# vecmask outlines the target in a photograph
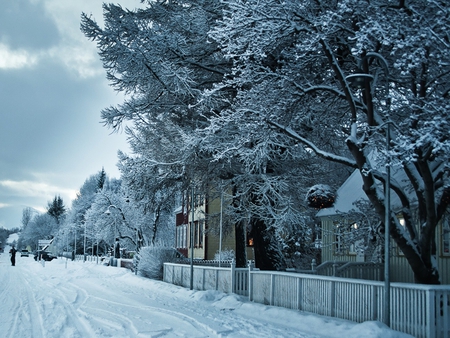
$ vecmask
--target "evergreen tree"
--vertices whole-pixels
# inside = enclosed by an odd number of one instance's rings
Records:
[[[107,178],[106,173],[103,167],[102,168],[102,169],[100,173],[99,172],[98,185],[98,190],[101,191],[103,189],[105,182]]]
[[[52,202],[48,202],[47,211],[48,214],[54,218],[57,224],[59,224],[65,215],[66,213],[66,209],[63,202],[62,198],[59,196],[55,196]]]

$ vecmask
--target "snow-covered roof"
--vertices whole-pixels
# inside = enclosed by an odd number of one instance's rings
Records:
[[[336,201],[332,207],[322,209],[315,215],[318,217],[324,217],[337,215],[341,213],[346,213],[350,211],[358,211],[354,203],[357,201],[369,201],[363,189],[363,183],[360,171],[359,170],[355,170],[336,192]],[[405,173],[401,168],[397,167],[391,169],[391,182],[397,182],[404,189],[410,200],[414,200],[413,195],[414,192],[410,186]],[[393,211],[398,210],[402,207],[400,201],[397,195],[391,190],[391,207]]]
[[[336,194],[336,199],[334,205],[331,207],[322,209],[317,213],[317,217],[321,217],[330,216],[338,214],[338,212],[343,213],[349,212],[350,210],[355,209],[354,202],[358,200],[368,200],[362,188],[363,182],[359,170],[355,170],[350,176],[342,185],[338,190]]]

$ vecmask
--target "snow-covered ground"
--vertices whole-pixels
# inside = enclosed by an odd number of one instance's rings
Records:
[[[356,323],[248,302],[244,297],[211,291],[194,291],[138,276],[125,269],[104,266],[93,262],[74,262],[61,258],[44,264],[34,261],[33,257],[16,257],[16,267],[11,266],[8,246],[0,257],[0,336],[13,338],[68,337],[268,337],[347,337],[365,337],[402,338],[410,336],[391,330],[377,322]]]

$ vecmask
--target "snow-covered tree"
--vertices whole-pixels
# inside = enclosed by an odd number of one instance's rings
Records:
[[[230,68],[231,62],[224,60],[216,44],[208,40],[207,33],[214,22],[220,17],[222,5],[220,1],[145,1],[147,8],[130,11],[112,4],[104,5],[105,28],[101,28],[88,15],[83,15],[81,27],[85,35],[96,42],[110,83],[115,89],[129,95],[123,104],[103,110],[102,119],[108,127],[119,129],[125,121],[132,154],[119,153],[119,167],[130,198],[140,205],[145,213],[153,217],[154,236],[166,222],[165,218],[172,213],[177,194],[187,190],[195,183],[197,190],[206,191],[213,178],[209,154],[200,152],[188,142],[196,134],[196,130],[207,126],[207,116],[219,111],[224,103],[217,99],[212,105],[199,99],[204,88],[212,88],[213,84],[221,81]],[[223,95],[230,95],[229,89]],[[156,236],[150,242],[155,243]]]
[[[127,131],[133,155],[120,154],[120,167],[123,179],[134,199],[143,203],[148,211],[156,215],[173,207],[175,195],[194,184],[201,192],[231,190],[233,195],[226,211],[236,231],[236,256],[238,266],[245,266],[245,239],[247,230],[254,239],[258,267],[266,269],[284,268],[278,239],[286,237],[288,227],[305,225],[304,217],[299,213],[303,199],[298,177],[305,177],[313,184],[312,177],[326,171],[327,166],[311,163],[311,154],[298,147],[291,140],[289,147],[285,145],[286,137],[273,138],[269,132],[268,138],[261,138],[258,129],[263,121],[253,122],[261,116],[257,113],[246,121],[240,120],[233,125],[234,117],[225,111],[235,99],[242,99],[237,94],[242,86],[232,80],[238,74],[231,69],[233,57],[225,59],[218,44],[207,35],[227,11],[227,5],[221,1],[146,1],[147,9],[129,11],[114,5],[104,5],[105,28],[101,28],[87,15],[82,16],[82,30],[87,37],[97,42],[98,49],[112,87],[130,96],[122,105],[105,109],[101,114],[105,124],[118,129],[127,120]],[[269,88],[257,87],[262,98]],[[211,126],[211,118],[225,121]],[[247,116],[252,112],[247,110],[240,113]]]
[[[34,249],[37,249],[37,245],[39,240],[46,239],[51,239],[57,235],[59,229],[59,225],[56,221],[54,217],[50,216],[47,212],[43,214],[37,214],[28,222],[26,227],[23,228],[20,234],[20,242],[22,246],[29,246]]]
[[[436,249],[435,241],[436,227],[448,206],[450,186],[448,178],[449,133],[448,112],[450,61],[448,29],[450,22],[449,9],[444,1],[390,1],[362,2],[354,0],[334,1],[249,1],[231,0],[225,2],[227,9],[225,17],[210,34],[234,65],[233,76],[214,88],[208,95],[213,96],[225,88],[236,89],[236,99],[231,110],[211,122],[215,131],[222,130],[224,125],[231,124],[246,131],[246,138],[239,132],[241,144],[250,144],[246,155],[238,143],[230,143],[222,152],[222,158],[233,159],[238,155],[259,172],[273,156],[274,143],[284,151],[277,153],[294,158],[300,154],[296,149],[301,144],[307,153],[312,152],[324,159],[360,170],[363,180],[363,188],[380,218],[384,220],[385,204],[382,187],[386,179],[385,167],[388,160],[393,170],[404,170],[404,182],[392,181],[391,190],[401,201],[403,210],[398,210],[406,222],[403,227],[394,213],[390,215],[390,234],[409,262],[417,283],[439,283],[439,274],[435,263]],[[372,81],[365,81],[359,89],[352,88],[349,75],[362,71],[371,75]],[[391,151],[386,151],[386,126],[391,128]],[[418,210],[418,225],[413,221],[414,212]],[[289,137],[290,141],[282,139],[282,134]]]

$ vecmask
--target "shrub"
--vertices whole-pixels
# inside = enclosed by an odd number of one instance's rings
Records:
[[[163,263],[168,262],[174,262],[176,258],[177,254],[176,250],[170,247],[157,245],[150,246],[141,248],[136,258],[138,271],[138,274],[144,277],[154,279],[163,280]]]
[[[226,249],[224,251],[223,249],[220,255],[220,259],[223,261],[235,259],[235,255],[234,250]],[[215,254],[214,259],[215,260],[219,260],[219,254],[218,250]]]

